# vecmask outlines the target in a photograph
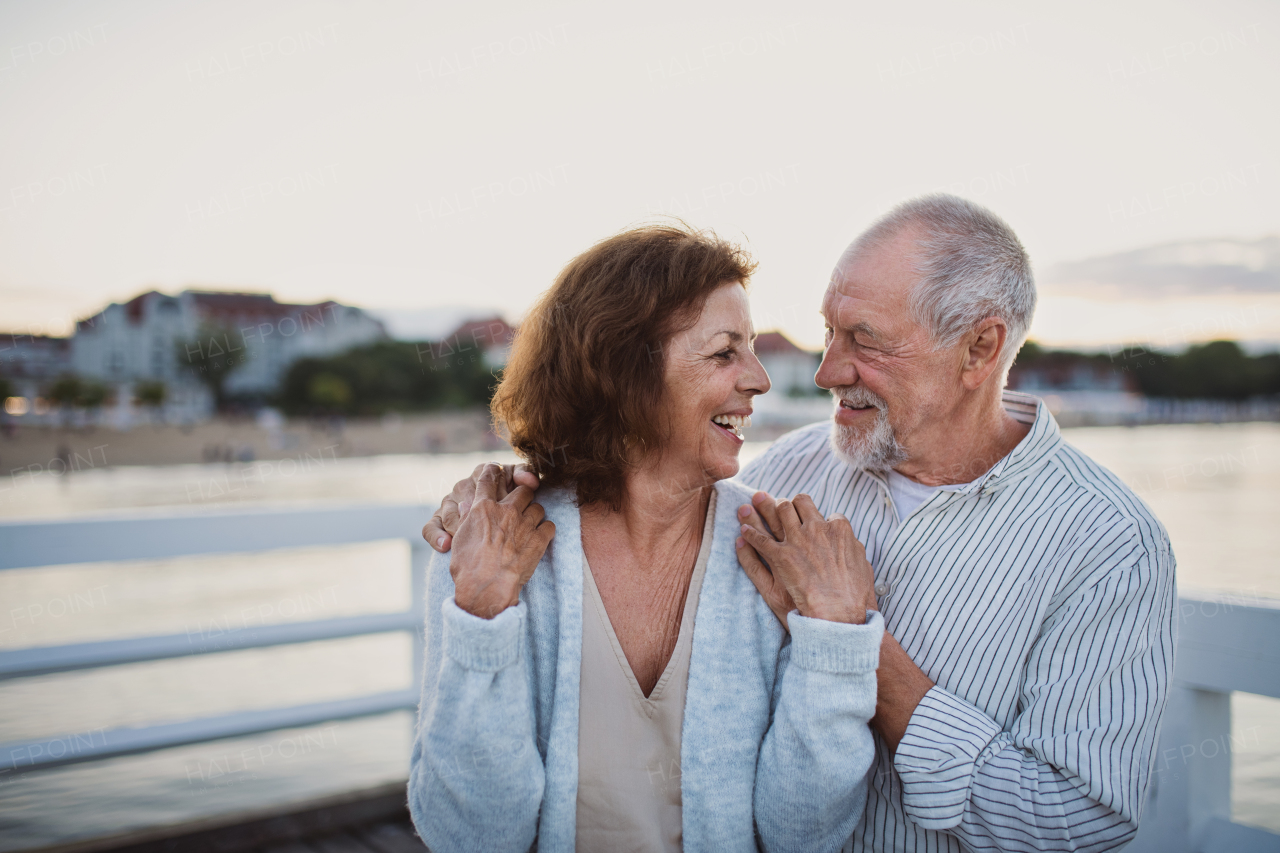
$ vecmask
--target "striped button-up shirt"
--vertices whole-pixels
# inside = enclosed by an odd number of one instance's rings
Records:
[[[1172,673],[1175,635],[1175,564],[1166,532],[1147,506],[1111,473],[1063,441],[1055,419],[1036,398],[1005,392],[1005,409],[1032,428],[1012,452],[971,483],[938,491],[900,520],[883,475],[850,467],[833,455],[828,422],[785,435],[741,473],[740,480],[780,498],[807,492],[825,516],[837,511],[848,517],[874,568],[880,608],[890,632],[936,685],[917,707],[895,756],[878,736],[865,813],[851,840],[852,850],[935,851],[988,850],[1108,850],[1133,837],[1150,777],[1159,723]]]

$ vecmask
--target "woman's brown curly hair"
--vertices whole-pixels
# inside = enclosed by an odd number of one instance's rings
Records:
[[[605,239],[571,261],[522,322],[490,407],[496,428],[505,432],[512,445],[549,486],[576,486],[578,505],[604,502],[616,510],[622,507],[626,474],[639,457],[633,448],[662,449],[668,437],[665,417],[664,347],[675,335],[695,325],[708,297],[723,284],[739,282],[745,287],[756,265],[746,252],[708,232],[698,232],[682,225],[645,225]]]

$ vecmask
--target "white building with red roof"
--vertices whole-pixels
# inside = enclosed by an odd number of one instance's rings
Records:
[[[286,370],[298,357],[331,355],[387,337],[383,324],[362,310],[330,301],[313,304],[278,303],[271,294],[187,290],[173,296],[150,290],[122,304],[112,303],[94,316],[78,322],[70,347],[73,372],[121,389],[143,380],[164,381],[172,405],[187,413],[208,414],[212,402],[207,388],[197,375],[197,365],[207,357],[228,358],[238,363],[225,379],[225,392],[232,396],[264,397],[273,393]],[[131,394],[116,394],[119,399],[128,400]]]
[[[802,349],[779,331],[767,331],[758,334],[754,344],[754,351],[769,374],[772,384],[772,393],[781,396],[806,396],[819,393],[813,381],[822,355]]]
[[[478,354],[487,368],[496,369],[505,366],[516,330],[501,317],[496,315],[487,318],[467,320],[442,340],[431,345],[436,359],[463,358]]]

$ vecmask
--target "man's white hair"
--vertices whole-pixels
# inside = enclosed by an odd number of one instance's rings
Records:
[[[1037,296],[1031,265],[1025,249],[1009,225],[986,208],[951,194],[932,194],[903,202],[878,220],[850,245],[846,258],[886,244],[906,228],[914,228],[919,234],[914,266],[920,277],[910,301],[912,319],[928,329],[935,349],[951,346],[984,319],[994,316],[1004,320],[1009,330],[1000,366],[1006,373],[1026,337],[1035,311]]]

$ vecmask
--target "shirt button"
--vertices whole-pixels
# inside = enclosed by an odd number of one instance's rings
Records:
[[[887,494],[883,499],[884,505],[887,507],[891,506],[891,499]]]
[[[887,594],[889,590],[888,584],[884,583],[880,583],[875,585],[874,589],[876,594],[882,596]]]

